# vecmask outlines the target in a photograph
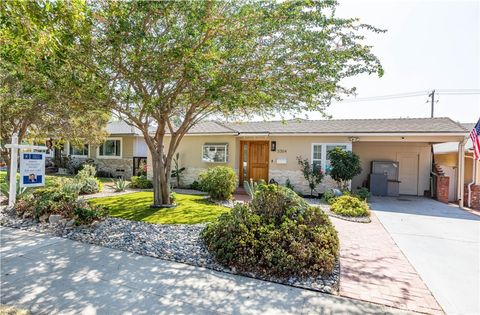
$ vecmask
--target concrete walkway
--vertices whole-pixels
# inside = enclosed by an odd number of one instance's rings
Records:
[[[223,273],[186,265],[133,254],[15,229],[0,227],[1,239],[0,257],[1,261],[1,303],[14,304],[31,310],[33,314],[240,314],[385,314],[400,313],[400,311],[373,304],[363,302]]]
[[[398,198],[373,198],[371,205],[374,212],[427,285],[447,314],[480,314],[480,216],[461,210],[457,206],[444,204],[428,198],[402,196]]]
[[[374,214],[371,214],[372,223],[361,223],[351,222],[335,218],[331,218],[339,234],[340,242],[340,259],[341,263],[340,286],[340,295],[346,297],[382,304],[407,310],[429,314],[443,314],[442,310],[429,290],[415,270]]]

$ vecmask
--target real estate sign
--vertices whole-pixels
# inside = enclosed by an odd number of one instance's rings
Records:
[[[45,153],[30,152],[26,153],[22,152],[20,156],[20,187],[36,187],[45,185]]]

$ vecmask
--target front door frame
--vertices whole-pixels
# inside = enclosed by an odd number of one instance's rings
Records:
[[[250,149],[250,143],[265,143],[267,146],[267,177],[266,182],[268,182],[269,178],[269,170],[270,162],[269,164],[270,154],[270,141],[268,140],[240,140],[240,148],[239,169],[239,174],[240,186],[244,187],[243,186],[243,182],[250,179],[250,167],[249,163],[251,150]],[[244,178],[243,170],[244,144],[247,143],[248,145],[247,167],[247,178]]]

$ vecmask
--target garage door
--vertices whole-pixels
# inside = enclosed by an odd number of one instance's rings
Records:
[[[418,175],[419,155],[414,153],[397,153],[397,159],[399,163],[399,178],[400,182],[399,193],[406,195],[418,195]]]

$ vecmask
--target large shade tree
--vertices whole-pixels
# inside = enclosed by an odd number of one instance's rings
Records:
[[[154,193],[154,205],[159,206],[170,203],[169,184],[173,157],[184,135],[201,119],[214,114],[229,117],[252,114],[266,116],[275,113],[310,111],[323,111],[333,99],[352,92],[351,88],[343,87],[340,83],[342,79],[362,73],[382,75],[383,71],[378,59],[371,53],[371,47],[363,44],[363,31],[382,32],[375,27],[361,24],[355,19],[343,19],[335,16],[336,1],[310,1],[175,1],[123,2],[103,1],[92,3],[92,37],[89,43],[80,48],[84,57],[81,63],[102,82],[108,96],[107,105],[128,122],[142,131],[152,157]]]
[[[17,1],[13,0],[0,3],[0,24],[0,152],[3,159],[10,165],[10,151],[3,146],[10,142],[13,133],[18,133],[19,141],[44,139],[48,137],[78,141],[98,142],[104,135],[104,127],[110,116],[106,108],[99,108],[97,101],[101,96],[101,89],[97,88],[95,78],[76,65],[78,51],[75,48],[84,35],[90,35],[90,26],[87,7],[82,1]]]

